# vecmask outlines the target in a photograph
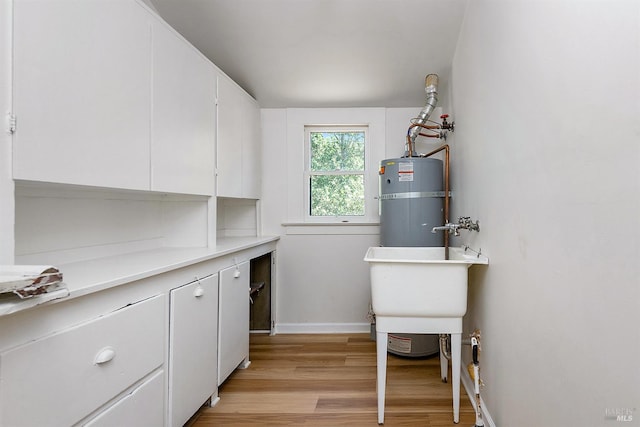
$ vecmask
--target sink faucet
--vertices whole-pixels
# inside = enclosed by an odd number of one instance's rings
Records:
[[[459,224],[451,223],[447,223],[445,224],[446,225],[433,227],[431,231],[432,233],[436,233],[438,231],[448,231],[449,234],[454,234],[455,236],[459,236],[460,234],[458,230],[461,226]]]
[[[479,221],[474,222],[468,217],[459,217],[458,223],[447,223],[443,226],[437,226],[432,228],[432,233],[436,233],[438,231],[448,231],[449,234],[453,234],[456,236],[460,235],[459,229],[466,229],[470,231],[479,231]]]

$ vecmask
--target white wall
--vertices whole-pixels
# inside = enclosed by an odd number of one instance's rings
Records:
[[[252,199],[245,199],[227,198],[217,197],[217,226],[216,235],[218,239],[228,237],[256,236],[258,232],[257,201]]]
[[[363,260],[367,247],[379,245],[379,228],[377,224],[324,226],[320,225],[300,225],[303,219],[303,124],[351,124],[366,123],[370,125],[371,159],[371,180],[377,197],[379,161],[385,158],[400,156],[404,150],[404,140],[410,119],[418,114],[421,107],[391,109],[380,108],[350,109],[262,109],[263,151],[263,165],[262,210],[263,234],[277,234],[282,236],[278,246],[277,309],[276,318],[279,332],[326,332],[367,331],[369,327],[366,317],[370,300],[369,267]]]
[[[466,331],[482,328],[482,373],[486,386],[481,393],[497,426],[524,426],[615,425],[606,419],[607,410],[630,409],[633,421],[624,425],[640,425],[640,92],[640,4],[636,1],[595,1],[563,0],[551,2],[474,0],[469,3],[453,64],[451,93],[456,127],[452,168],[454,193],[453,217],[464,214],[480,219],[481,233],[460,237],[489,256],[489,268],[473,270]]]
[[[207,247],[208,197],[164,194],[39,183],[20,183],[15,185],[15,261],[19,264],[49,264],[56,265],[124,253],[168,247]]]
[[[286,165],[287,179],[287,208],[285,222],[292,223],[303,222],[305,218],[304,187],[304,126],[309,125],[368,125],[368,145],[365,150],[365,154],[369,167],[365,174],[365,180],[366,194],[377,195],[378,183],[378,165],[384,154],[385,128],[385,108],[354,108],[334,109],[330,108],[318,109],[300,108],[302,109],[286,109],[286,149],[287,161]],[[372,216],[363,218],[363,222],[378,221],[376,212],[371,212]]]
[[[4,1],[0,3],[0,26],[2,34],[0,38],[0,118],[1,124],[0,129],[0,201],[0,230],[4,231],[0,236],[0,264],[14,264],[14,239],[13,232],[5,232],[4,230],[13,230],[14,222],[14,207],[13,200],[14,188],[12,178],[12,169],[11,138],[6,129],[6,116],[11,110],[11,91],[10,80],[11,64],[10,60],[11,50],[11,2]]]

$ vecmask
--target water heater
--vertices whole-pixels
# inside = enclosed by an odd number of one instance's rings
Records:
[[[380,168],[380,237],[382,246],[405,246],[418,247],[443,246],[443,233],[431,233],[432,227],[443,225],[444,192],[443,187],[443,162],[439,159],[412,157],[382,160]]]
[[[444,232],[432,233],[432,227],[443,225],[444,219],[443,162],[438,159],[413,157],[382,160],[380,167],[380,242],[382,246],[393,247],[417,247],[444,246]],[[438,335],[404,334],[389,333],[388,351],[396,355],[418,357],[436,354],[439,350]]]

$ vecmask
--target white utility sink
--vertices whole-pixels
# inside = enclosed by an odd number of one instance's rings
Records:
[[[378,316],[419,317],[463,317],[467,309],[467,288],[468,268],[474,264],[488,264],[488,258],[457,247],[449,248],[449,259],[445,260],[445,247],[370,247],[367,252],[364,260],[370,263],[371,286],[373,311]]]
[[[370,263],[370,273],[372,297],[372,306],[376,319],[378,418],[378,424],[384,423],[384,411],[386,376],[388,333],[451,334],[452,387],[453,395],[453,420],[456,424],[459,420],[459,400],[462,318],[467,310],[468,267],[475,264],[488,264],[488,258],[471,250],[455,247],[449,248],[449,259],[445,259],[445,247],[372,247],[367,250],[364,260]],[[446,381],[448,369],[448,360],[440,354],[442,380]]]

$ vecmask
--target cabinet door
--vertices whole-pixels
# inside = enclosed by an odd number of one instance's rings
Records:
[[[260,108],[254,100],[247,96],[244,100],[244,110],[247,118],[245,126],[243,130],[244,133],[242,153],[243,151],[242,198],[259,199],[261,194],[261,181],[262,167],[261,163],[262,155],[261,132],[261,121]]]
[[[243,117],[244,102],[242,90],[232,81],[228,77],[221,75],[218,79],[218,93],[217,162],[217,195],[224,197],[242,197],[242,180],[243,170],[242,166],[243,160],[242,143],[244,131],[244,127],[248,125],[249,117]]]
[[[155,22],[153,26],[153,139],[151,147],[151,190],[179,193],[211,195],[215,195],[215,149],[216,109],[215,105],[216,89],[216,72],[214,66],[163,23]]]
[[[218,360],[218,386],[222,383],[241,362],[248,361],[249,353],[249,279],[250,273],[249,262],[245,262],[238,265],[220,271],[219,325]]]
[[[217,365],[218,295],[218,275],[216,274],[171,291],[169,383],[170,426],[182,426],[202,405],[211,396],[217,394]]]
[[[149,189],[150,53],[150,14],[133,1],[119,0],[14,0],[13,112],[18,120],[13,142],[13,177],[19,179],[133,189]]]

